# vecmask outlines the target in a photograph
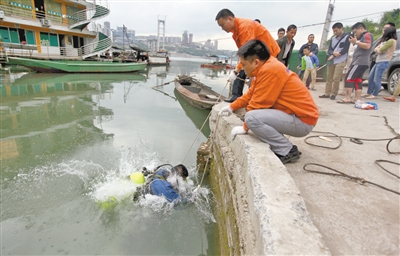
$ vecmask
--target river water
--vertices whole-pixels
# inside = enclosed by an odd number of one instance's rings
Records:
[[[125,177],[144,166],[150,169],[164,163],[175,165],[183,162],[190,171],[190,180],[181,188],[183,192],[191,192],[201,180],[196,169],[196,151],[201,142],[206,141],[209,132],[208,123],[200,133],[199,129],[208,115],[208,111],[202,111],[192,108],[175,93],[172,80],[179,74],[193,75],[218,92],[223,91],[228,73],[200,68],[200,64],[206,60],[178,58],[172,58],[171,67],[150,67],[146,72],[133,74],[42,74],[1,71],[0,76],[1,110],[1,255],[210,255],[218,252],[216,224],[212,212],[212,195],[206,185],[192,194],[186,194],[190,199],[186,205],[171,206],[163,198],[148,196],[135,203],[131,197],[137,186]],[[227,88],[222,94],[228,96]]]

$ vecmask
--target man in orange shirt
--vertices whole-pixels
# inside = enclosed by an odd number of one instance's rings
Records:
[[[216,15],[216,20],[218,24],[222,29],[228,33],[232,32],[233,33],[232,37],[234,40],[238,48],[239,48],[243,45],[248,41],[252,39],[257,39],[263,41],[267,45],[270,50],[270,54],[275,57],[279,54],[280,48],[267,29],[262,25],[258,22],[250,19],[238,18],[228,9],[223,9]],[[228,78],[229,82],[233,82],[232,91],[232,98],[225,101],[232,102],[243,94],[244,81],[246,77],[243,70],[240,61],[233,72],[232,71]]]
[[[246,106],[245,123],[241,126],[232,128],[232,139],[239,134],[245,134],[250,130],[261,140],[269,144],[271,149],[280,159],[284,164],[299,159],[300,155],[297,146],[292,144],[283,134],[285,134],[296,137],[302,137],[310,133],[317,122],[319,115],[317,107],[310,93],[296,74],[286,68],[287,67],[274,57],[270,56],[268,48],[261,40],[250,40],[237,51],[244,70],[247,75],[252,78],[252,83],[248,92],[229,105],[221,109],[219,115],[229,115],[234,111]]]

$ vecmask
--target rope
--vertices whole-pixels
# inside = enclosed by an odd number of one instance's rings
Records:
[[[204,168],[203,174],[200,182],[197,188],[199,188],[201,185],[204,179],[205,174],[207,169],[210,158],[211,158],[212,152],[213,147],[210,148],[209,156],[207,158],[206,164]],[[216,123],[216,127],[215,130],[217,130],[219,122],[220,116],[218,115]],[[211,139],[214,137],[216,136],[211,136],[210,135]],[[214,132],[213,135],[215,134]]]
[[[340,136],[330,132],[313,131],[314,133],[327,134],[331,134],[323,137],[332,138],[337,138],[339,141],[339,145],[335,147],[330,147],[314,144],[307,141],[312,138],[321,137],[318,135],[314,135],[306,137],[304,141],[305,141],[306,144],[313,146],[330,149],[338,149],[342,144],[342,138],[347,138],[351,141],[358,144],[362,144],[361,141],[384,141],[388,140],[388,142],[386,146],[386,150],[391,154],[400,154],[400,151],[394,152],[389,150],[389,144],[393,141],[397,139],[400,139],[400,135],[398,135],[392,138],[378,139],[367,139],[354,137],[346,136]]]
[[[200,128],[196,136],[186,154],[182,162],[182,164],[183,164],[192,148],[200,133],[207,121],[211,115],[212,111],[211,110]],[[205,166],[202,177],[199,184],[193,191],[193,192],[197,191],[198,188],[200,188],[203,182],[208,165],[212,151],[212,147],[210,148],[209,157],[207,157],[206,165]],[[222,95],[226,88],[229,83],[229,81],[227,81],[227,82],[217,99],[217,103]],[[220,116],[218,115],[216,125],[216,129],[214,130],[217,130]],[[214,136],[210,136],[211,138]]]
[[[368,181],[363,178],[358,177],[349,175],[329,167],[324,165],[313,163],[308,163],[303,166],[303,170],[304,170],[311,173],[316,173],[328,175],[337,176],[341,176],[347,178],[356,182],[360,184],[360,185],[369,184],[374,185],[378,187],[393,193],[400,195],[400,193],[381,185]],[[337,173],[332,173],[328,172],[318,171],[306,169],[307,166],[311,166],[309,165],[313,165],[328,169]]]
[[[399,180],[400,178],[400,176],[397,175],[391,172],[385,168],[379,163],[384,162],[393,164],[400,165],[399,163],[396,163],[392,161],[384,160],[375,160],[375,163],[381,168],[388,173],[398,178]]]
[[[201,131],[211,115],[212,111],[211,110],[203,123],[196,136],[191,145],[182,161],[182,165],[184,163],[194,144],[201,132]],[[217,103],[220,99],[222,95],[222,94],[226,88],[229,83],[229,80],[224,87],[220,95],[218,96],[217,101]],[[218,121],[217,124],[218,126]]]
[[[363,178],[358,177],[349,175],[327,166],[321,164],[313,163],[308,163],[303,166],[303,170],[308,172],[334,176],[341,176],[347,178],[356,182],[362,185],[366,184],[370,184],[378,187],[393,193],[400,195],[400,193],[386,187],[370,181],[368,181]],[[323,134],[330,134],[323,137],[330,138],[337,138],[339,141],[339,145],[335,147],[330,147],[314,144],[307,141],[312,138],[321,137],[317,135],[309,136],[304,140],[306,144],[313,146],[335,150],[339,148],[342,144],[342,138],[349,138],[353,142],[357,144],[362,144],[362,141],[389,141],[386,145],[386,149],[389,154],[400,154],[400,151],[396,152],[390,151],[389,147],[390,143],[396,140],[400,139],[400,135],[396,133],[398,135],[392,138],[382,139],[369,139],[359,138],[347,136],[340,136],[330,132],[313,131],[313,132]],[[376,160],[375,163],[386,172],[400,179],[400,176],[396,175],[385,168],[379,163],[383,162],[398,165],[400,164],[392,161],[384,160]],[[323,168],[328,169],[336,173],[312,170],[305,168],[311,165],[318,166]],[[391,130],[395,133],[393,129]]]

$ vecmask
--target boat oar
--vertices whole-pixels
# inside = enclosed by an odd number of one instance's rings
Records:
[[[174,80],[164,83],[160,85],[153,86],[152,88],[160,87],[166,85],[167,85],[175,81],[175,78]],[[195,77],[195,75],[191,76],[188,77],[191,77],[193,80],[194,78],[192,77]]]
[[[155,86],[151,88],[153,89],[164,94],[165,95],[175,100],[178,100],[173,96],[169,95],[169,94],[158,89],[157,90],[157,86]]]
[[[174,80],[164,83],[160,85],[153,86],[152,88],[160,87],[166,85],[167,85],[175,81],[175,78]]]

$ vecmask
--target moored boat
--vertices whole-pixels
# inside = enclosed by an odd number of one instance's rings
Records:
[[[38,1],[16,0],[14,1],[0,1],[0,61],[1,65],[15,64],[24,66],[39,72],[52,73],[56,72],[77,73],[113,73],[132,72],[144,69],[147,63],[136,60],[128,61],[121,58],[113,59],[113,38],[111,30],[96,23],[97,20],[105,17],[110,14],[108,0],[86,0],[82,1],[72,0],[54,0]]]
[[[212,62],[200,64],[202,68],[221,69],[233,69],[236,67],[228,63],[229,57],[222,55],[212,55],[208,57],[210,58]]]
[[[145,62],[123,62],[101,61],[90,61],[68,60],[46,60],[26,58],[12,57],[8,57],[8,64],[15,65],[20,65],[31,69],[38,72],[47,73],[122,73],[133,72],[143,70],[147,67]]]
[[[150,54],[148,57],[148,65],[169,65],[171,61],[170,60],[167,51],[159,51],[154,54]]]
[[[191,105],[199,109],[210,109],[216,104],[223,101],[225,97],[218,93],[214,91],[208,86],[202,83],[198,80],[193,78],[194,77],[179,75],[175,80],[175,87],[178,93]]]

